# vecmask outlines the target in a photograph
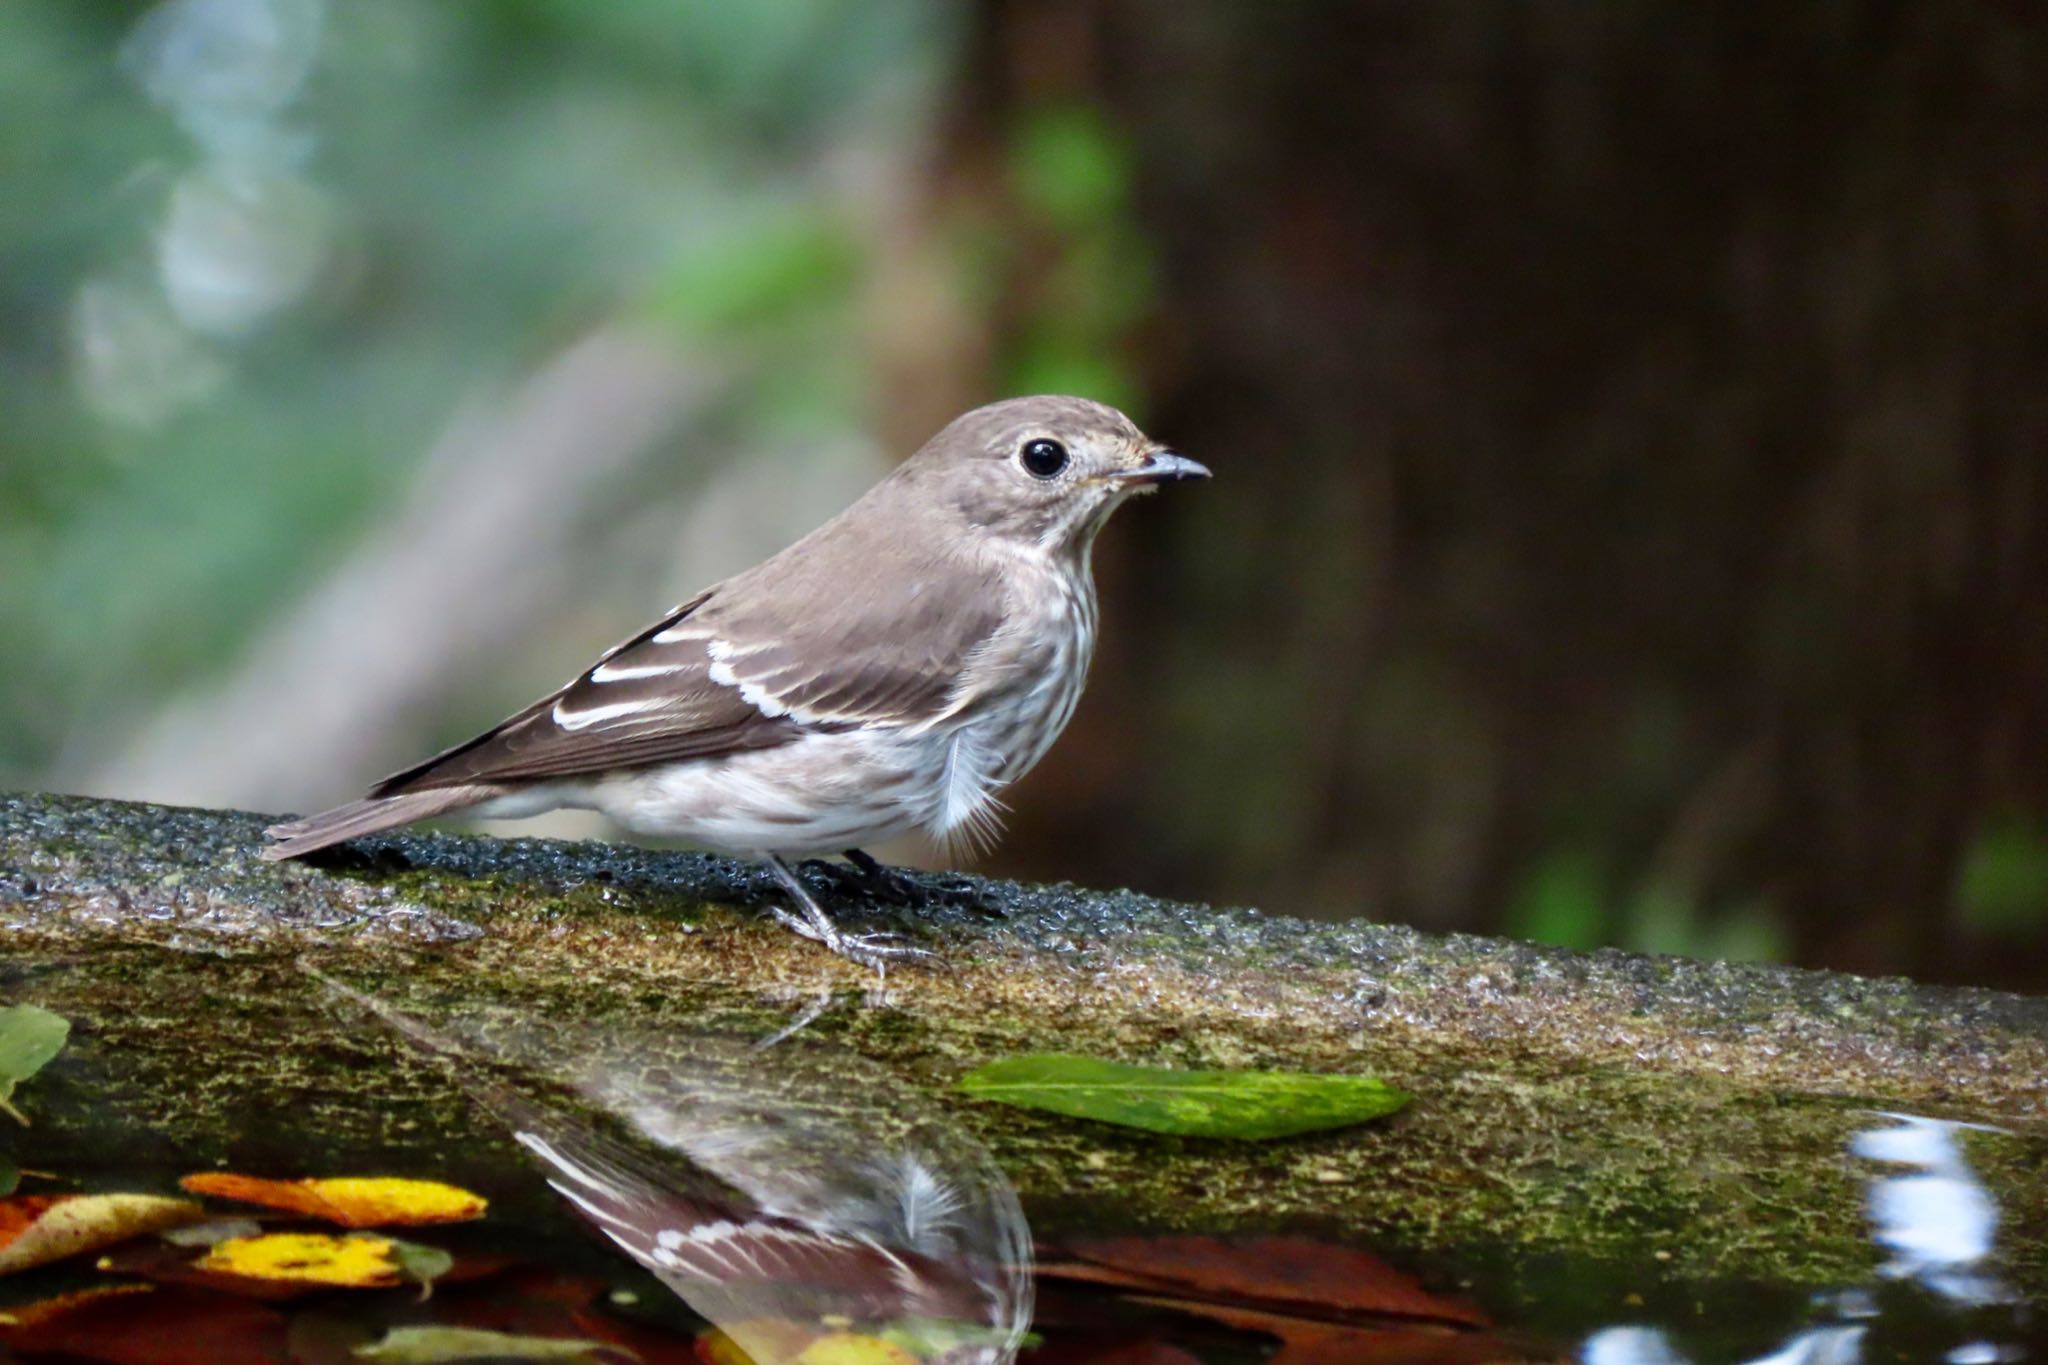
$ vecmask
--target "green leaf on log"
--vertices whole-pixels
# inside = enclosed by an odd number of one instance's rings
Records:
[[[960,1089],[979,1098],[1170,1135],[1260,1140],[1353,1125],[1390,1114],[1408,1103],[1408,1095],[1372,1077],[1254,1070],[1183,1070],[1130,1065],[1077,1055],[1026,1054],[990,1062],[961,1079]]]
[[[70,1023],[61,1016],[35,1005],[21,1004],[0,1009],[0,1110],[26,1126],[29,1121],[10,1103],[15,1087],[33,1076],[62,1050],[69,1035]]]

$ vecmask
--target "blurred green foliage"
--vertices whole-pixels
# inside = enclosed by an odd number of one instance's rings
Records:
[[[858,246],[841,228],[797,211],[737,230],[725,239],[706,243],[679,258],[656,280],[645,302],[649,316],[695,339],[720,337],[816,311],[822,301],[843,301],[856,273]]]
[[[1101,110],[1081,105],[1061,105],[1028,113],[1013,138],[1009,156],[1014,191],[1025,212],[1042,223],[1049,256],[1029,273],[1032,287],[1021,311],[1010,369],[1015,393],[1082,393],[1136,412],[1140,410],[1138,372],[1129,355],[1133,332],[1153,302],[1151,259],[1132,206],[1131,148],[1107,123]]]
[[[1639,951],[1727,961],[1771,961],[1785,958],[1790,943],[1781,921],[1767,905],[1746,904],[1710,909],[1673,889],[1651,885],[1628,892],[1617,888],[1609,868],[1595,855],[1582,851],[1560,851],[1543,858],[1527,873],[1509,909],[1507,933],[1572,949],[1617,946]]]
[[[1999,816],[1973,839],[1960,872],[1955,898],[1965,926],[1989,934],[2012,936],[2039,933],[2048,922],[2048,829],[2027,815],[2015,812]]]
[[[101,735],[234,661],[250,634],[324,572],[403,491],[459,398],[503,385],[583,330],[620,315],[667,324],[694,342],[738,336],[790,355],[760,399],[850,425],[860,390],[846,287],[858,249],[817,163],[848,118],[931,87],[952,52],[955,20],[925,0],[780,0],[742,7],[514,0],[490,6],[417,5],[400,0],[179,0],[153,7],[102,2],[0,6],[0,411],[0,640],[0,774],[29,781],[80,735]],[[320,262],[310,288],[248,325],[208,329],[180,313],[170,242],[178,197],[232,160],[249,162],[303,222],[296,249]],[[163,93],[168,86],[246,120],[224,137]],[[227,85],[254,70],[285,94],[273,104]],[[279,50],[290,33],[310,34],[305,54]]]

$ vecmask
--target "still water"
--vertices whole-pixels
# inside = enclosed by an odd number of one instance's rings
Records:
[[[203,1212],[0,1278],[0,1361],[296,1363],[585,1360],[775,1365],[1282,1365],[1579,1360],[1591,1365],[1870,1365],[2048,1360],[2040,1316],[2003,1270],[2000,1210],[1967,1155],[1968,1122],[1896,1113],[1866,1113],[1841,1154],[1860,1176],[1875,1272],[1817,1293],[1781,1285],[1674,1278],[1657,1261],[1588,1263],[1503,1245],[1417,1251],[1361,1244],[1338,1226],[1284,1225],[1184,1233],[1133,1226],[1108,1197],[1056,1210],[1025,1209],[1000,1165],[937,1101],[807,1032],[805,1014],[766,1034],[644,1037],[472,1003],[427,1019],[311,972],[307,992],[405,1041],[414,1062],[446,1072],[468,1104],[479,1140],[506,1152],[486,1214],[438,1223],[390,1192],[330,1190],[336,1205],[283,1207],[255,1186],[210,1185]],[[134,1166],[66,1183],[66,1171],[27,1171],[23,1195],[116,1189],[177,1193],[176,1155],[155,1151],[139,1121]],[[294,1167],[289,1106],[249,1116],[271,1132],[260,1168],[226,1176],[289,1179],[334,1173]],[[353,1220],[340,1206],[358,1195],[387,1202]],[[435,1181],[443,1170],[377,1171]]]

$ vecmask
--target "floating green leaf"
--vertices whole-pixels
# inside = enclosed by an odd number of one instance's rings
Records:
[[[441,1248],[394,1239],[390,1239],[390,1257],[398,1266],[404,1279],[421,1285],[421,1300],[429,1297],[434,1282],[453,1268],[453,1259],[450,1253]]]
[[[70,1023],[61,1016],[35,1005],[23,1004],[0,1009],[0,1110],[24,1125],[29,1121],[10,1102],[15,1087],[34,1075],[62,1050],[69,1033]]]
[[[515,1335],[488,1330],[451,1326],[401,1326],[390,1329],[382,1339],[370,1345],[353,1347],[355,1357],[384,1365],[442,1365],[462,1361],[564,1361],[601,1362],[637,1360],[637,1355],[623,1346],[598,1341]]]
[[[979,1098],[1173,1135],[1246,1139],[1268,1139],[1355,1124],[1392,1113],[1407,1103],[1409,1096],[1371,1077],[1288,1072],[1179,1070],[1128,1065],[1094,1058],[1057,1054],[1029,1054],[990,1062],[961,1079],[960,1089]]]

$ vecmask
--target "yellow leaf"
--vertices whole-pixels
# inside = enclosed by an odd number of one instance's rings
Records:
[[[280,1181],[221,1172],[193,1174],[179,1182],[189,1192],[224,1198],[290,1211],[350,1228],[406,1226],[473,1220],[482,1216],[488,1206],[485,1198],[446,1183],[395,1177],[353,1177]]]
[[[875,1337],[849,1332],[837,1332],[819,1338],[807,1347],[796,1357],[794,1365],[919,1365],[918,1359],[902,1347]]]
[[[696,1354],[705,1365],[792,1365],[803,1349],[819,1335],[816,1329],[782,1319],[761,1318],[735,1321],[701,1335],[695,1343]]]
[[[205,1271],[264,1279],[354,1287],[387,1287],[400,1282],[402,1272],[391,1240],[372,1236],[337,1237],[318,1233],[274,1233],[251,1237],[233,1238],[215,1244],[196,1266]]]
[[[0,1274],[6,1274],[107,1247],[143,1235],[203,1220],[205,1213],[195,1201],[139,1194],[89,1194],[68,1196],[26,1196],[0,1201]]]

